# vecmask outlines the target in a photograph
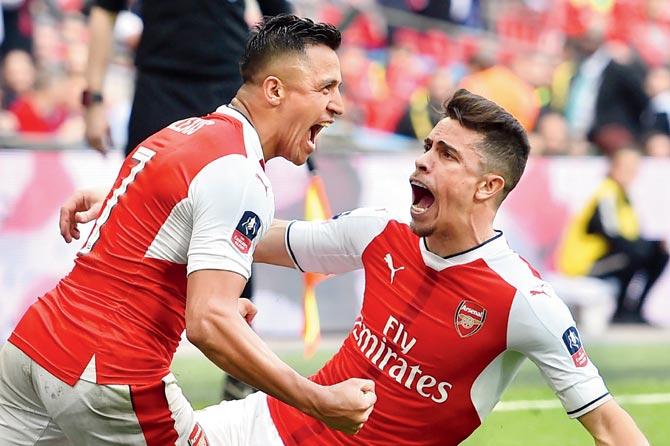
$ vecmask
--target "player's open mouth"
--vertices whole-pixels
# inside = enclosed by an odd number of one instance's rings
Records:
[[[308,142],[310,146],[314,149],[315,147],[317,135],[321,132],[322,129],[329,126],[332,123],[327,121],[323,121],[310,127],[308,134]]]
[[[412,213],[416,214],[420,214],[424,213],[427,209],[431,207],[435,200],[434,196],[430,190],[423,184],[416,180],[410,180],[412,191],[412,204],[411,209]]]

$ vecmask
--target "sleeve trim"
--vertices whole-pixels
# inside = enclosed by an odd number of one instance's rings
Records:
[[[568,415],[573,415],[583,411],[595,403],[610,395],[608,391],[606,393],[596,398],[590,402],[579,408],[574,410],[570,411],[567,412]]]
[[[287,249],[288,252],[292,260],[295,265],[300,271],[304,273],[304,269],[300,266],[290,244],[290,233],[292,225],[297,221],[293,220],[288,225],[286,231],[285,242]]]

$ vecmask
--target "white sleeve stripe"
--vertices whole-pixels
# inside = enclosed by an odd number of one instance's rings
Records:
[[[570,411],[567,412],[568,415],[572,415],[577,413],[583,411],[592,405],[601,400],[609,395],[609,392],[606,392],[606,393],[596,398],[590,402],[577,409]]]
[[[300,266],[294,253],[290,243],[290,233],[292,225],[295,223],[295,219],[288,224],[286,231],[285,239],[285,243],[287,248],[287,250],[292,260],[295,265],[300,271],[304,273],[304,269]]]

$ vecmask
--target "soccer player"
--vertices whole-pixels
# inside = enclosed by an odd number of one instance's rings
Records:
[[[189,340],[222,369],[333,427],[354,434],[368,417],[375,400],[372,380],[352,379],[326,386],[303,378],[275,356],[246,323],[251,316],[247,301],[237,301],[249,275],[253,251],[274,218],[273,190],[264,172],[264,161],[280,156],[300,165],[315,148],[317,133],[342,113],[340,66],[336,53],[341,37],[337,28],[292,16],[279,16],[264,23],[249,41],[240,67],[244,83],[229,106],[223,105],[210,115],[177,121],[142,142],[127,158],[71,273],[27,310],[0,353],[0,441],[3,445],[48,444],[105,445],[203,445],[202,432],[168,367],[184,329]]]
[[[410,225],[394,220],[381,210],[355,210],[325,222],[275,222],[255,252],[257,261],[317,272],[339,273],[363,267],[366,280],[362,309],[339,352],[312,378],[325,385],[353,375],[374,378],[378,400],[366,425],[355,437],[347,437],[306,416],[273,397],[258,392],[241,401],[225,402],[196,413],[210,445],[318,446],[386,445],[457,445],[470,435],[493,409],[526,356],[538,366],[571,418],[578,418],[599,445],[634,446],[649,444],[630,417],[612,398],[588,356],[566,306],[536,271],[508,246],[503,234],[492,227],[497,208],[521,178],[530,148],[523,127],[505,110],[485,99],[461,89],[445,105],[445,116],[430,132],[410,180],[413,196]],[[74,196],[65,207],[63,213],[74,217],[76,209],[85,209]]]

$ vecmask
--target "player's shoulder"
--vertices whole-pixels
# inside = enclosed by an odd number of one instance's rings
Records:
[[[490,258],[485,259],[490,268],[494,270],[503,280],[515,289],[517,298],[526,299],[530,301],[535,301],[537,296],[542,296],[554,298],[556,294],[551,284],[544,280],[536,269],[526,259],[510,248],[508,247]]]
[[[514,317],[510,319],[510,323],[527,327],[532,326],[542,326],[546,328],[561,328],[566,320],[571,322],[572,318],[567,307],[557,294],[551,284],[542,278],[532,265],[516,253],[510,250],[506,255],[507,273],[503,275],[504,280],[515,288],[515,293],[512,305],[512,310]],[[500,270],[496,271],[500,274]]]
[[[343,212],[336,215],[331,220],[338,225],[344,225],[358,228],[362,231],[367,232],[380,232],[392,222],[397,222],[393,215],[385,208],[378,208],[364,207]]]
[[[258,168],[257,164],[244,155],[238,154],[226,154],[209,160],[206,164],[204,164],[194,177],[190,187],[191,193],[195,190],[198,190],[207,192],[208,187],[213,189],[207,193],[216,191],[225,195],[218,198],[222,198],[226,195],[233,194],[247,190],[250,184],[258,183],[259,187],[262,186],[266,190],[270,188],[269,182]]]

